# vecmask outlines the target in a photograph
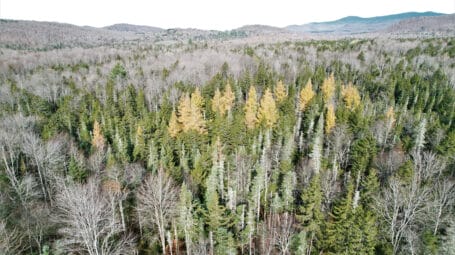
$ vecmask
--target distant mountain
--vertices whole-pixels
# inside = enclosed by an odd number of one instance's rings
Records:
[[[161,32],[165,29],[163,29],[158,27],[148,26],[135,25],[123,23],[119,23],[121,24],[116,24],[109,26],[103,28],[105,29],[114,31],[127,32],[132,32],[140,34],[156,33]]]
[[[429,34],[432,35],[448,35],[455,36],[455,14],[451,14],[449,15],[420,17],[403,20],[396,23],[387,28],[384,32],[392,34],[403,35]]]
[[[293,25],[285,27],[287,30],[300,33],[323,34],[329,34],[344,35],[357,34],[372,33],[380,31],[400,21],[412,18],[421,17],[432,17],[445,15],[441,13],[429,12],[418,13],[420,12],[408,12],[398,14],[365,18],[354,16],[349,16],[338,20],[326,22],[318,22],[301,25]]]
[[[64,48],[71,47],[89,47],[114,43],[137,39],[140,37],[130,32],[123,32],[86,26],[78,26],[69,24],[53,22],[24,21],[20,20],[10,20],[0,19],[0,46],[8,48],[21,49],[36,49],[43,50]]]

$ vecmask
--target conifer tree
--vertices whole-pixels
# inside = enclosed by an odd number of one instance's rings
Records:
[[[326,118],[325,131],[326,134],[330,134],[330,133],[334,126],[335,127],[336,118],[335,115],[334,108],[333,104],[329,104],[327,108]]]
[[[190,96],[186,93],[184,94],[183,94],[179,100],[178,111],[178,121],[182,126],[182,131],[186,133],[186,132],[190,131],[192,127],[189,124],[192,118],[192,108]]]
[[[95,120],[93,130],[92,146],[97,150],[101,150],[100,151],[104,150],[105,144],[105,140],[101,132],[101,128],[98,122],[98,121]]]
[[[257,96],[256,90],[254,86],[250,86],[247,98],[244,109],[245,111],[245,123],[248,129],[252,129],[255,128],[258,122],[257,113],[258,109]]]
[[[145,140],[143,132],[143,127],[142,129],[141,125],[138,125],[136,131],[134,143],[133,158],[136,160],[144,159],[146,154],[146,147]]]
[[[203,134],[207,132],[206,129],[206,125],[202,111],[201,106],[202,104],[203,106],[203,102],[201,99],[200,93],[193,93],[190,103],[191,111],[191,117],[189,123],[186,123],[190,126],[190,130],[193,130],[200,134]]]
[[[204,106],[204,99],[201,94],[199,87],[196,87],[194,92],[191,95],[191,101],[193,105],[200,109]]]
[[[299,209],[300,213],[297,217],[304,227],[304,230],[306,234],[306,238],[309,242],[309,254],[315,247],[319,246],[318,243],[322,241],[322,233],[321,227],[323,223],[324,217],[322,211],[322,193],[320,181],[320,175],[316,174],[311,178],[310,186],[303,191],[302,195],[302,199],[303,205]]]
[[[353,110],[357,108],[360,104],[360,100],[361,100],[359,92],[356,87],[353,86],[350,82],[347,86],[343,86],[342,89],[341,93],[346,106],[348,109]]]
[[[202,134],[206,133],[206,125],[202,111],[201,105],[203,105],[203,101],[198,89],[194,92],[193,92],[191,97],[186,93],[181,97],[179,103],[178,107],[178,111],[179,115],[177,119],[179,124],[181,124],[183,132],[188,133],[186,132],[193,131]],[[172,133],[175,134],[175,132]]]
[[[275,94],[277,99],[277,102],[280,103],[287,97],[287,92],[285,87],[282,81],[280,79],[277,83],[275,90]]]
[[[217,88],[215,91],[215,93],[211,101],[211,107],[212,111],[213,111],[221,115],[225,114],[223,113],[221,105],[222,107],[221,98],[222,98],[220,90]]]
[[[232,109],[234,105],[235,100],[235,96],[232,90],[232,88],[229,82],[228,82],[225,88],[222,99],[221,100],[221,108],[223,112],[230,112]]]
[[[315,92],[313,91],[311,79],[309,79],[307,83],[303,89],[301,90],[299,98],[299,106],[301,111],[303,111],[305,110],[309,103],[315,95]]]
[[[171,137],[175,138],[181,131],[181,125],[178,120],[177,116],[175,112],[175,110],[173,110],[171,114],[171,115],[168,127],[168,131]]]
[[[335,91],[335,81],[333,73],[329,76],[330,77],[325,78],[321,87],[321,90],[323,94],[323,99],[326,104],[330,103],[331,100]]]
[[[266,89],[266,90],[262,98],[260,103],[260,107],[258,113],[258,122],[263,123],[266,128],[271,128],[274,126],[278,119],[278,111],[272,94],[270,91],[270,89]]]

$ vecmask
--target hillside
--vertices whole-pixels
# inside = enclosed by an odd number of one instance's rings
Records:
[[[295,32],[317,34],[356,34],[373,33],[382,30],[391,25],[403,20],[418,17],[430,17],[444,15],[440,13],[428,12],[421,13],[415,12],[404,13],[384,16],[380,16],[368,18],[364,18],[355,16],[350,16],[333,21],[325,22],[318,22],[301,25],[295,25],[287,26],[286,29]]]
[[[133,32],[139,34],[146,34],[162,32],[164,29],[158,27],[148,26],[135,25],[123,23],[119,23],[121,24],[116,24],[109,26],[103,28],[105,29],[114,31],[125,32]]]
[[[96,45],[101,45],[135,39],[138,37],[133,33],[125,32],[121,32],[105,29],[90,27],[84,27],[68,24],[52,22],[22,21],[16,20],[0,20],[0,47],[19,49],[54,49],[70,47],[88,47]]]
[[[444,35],[448,35],[455,36],[455,14],[449,14],[451,15],[446,15],[430,17],[420,17],[403,20],[390,26],[384,32],[392,34],[401,35],[413,35],[424,34],[437,35],[439,36]]]

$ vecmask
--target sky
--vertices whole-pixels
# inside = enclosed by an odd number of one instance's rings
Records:
[[[455,0],[313,0],[309,1],[301,0],[194,0],[102,0],[0,0],[0,18],[5,19],[31,20],[42,21],[53,21],[78,25],[101,27],[119,23],[154,26],[164,28],[190,28],[228,30],[247,25],[258,24],[282,27],[289,25],[335,20],[347,16],[354,16],[369,17],[413,11],[421,12],[430,11],[445,13],[455,13]]]

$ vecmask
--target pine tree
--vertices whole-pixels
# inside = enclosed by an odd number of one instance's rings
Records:
[[[309,246],[308,248],[310,251],[319,246],[319,244],[322,240],[322,231],[321,227],[324,221],[324,217],[322,211],[322,192],[320,184],[320,175],[316,173],[313,177],[308,188],[303,191],[302,195],[302,199],[303,205],[299,209],[299,214],[297,217],[304,227],[304,230],[307,235],[306,239],[309,241]]]
[[[357,108],[360,104],[360,100],[361,100],[359,92],[356,87],[353,86],[350,82],[347,86],[343,86],[342,89],[341,93],[346,106],[348,109],[353,110]]]
[[[136,160],[144,159],[146,154],[146,147],[145,140],[142,127],[139,125],[138,124],[136,131],[134,143],[133,158]]]
[[[315,92],[313,91],[311,79],[310,79],[302,90],[301,90],[299,98],[299,106],[301,111],[304,111],[308,105],[309,103],[315,95]]]
[[[173,110],[171,114],[171,115],[168,127],[168,131],[171,137],[175,138],[181,131],[181,125],[178,120],[175,110]]]
[[[250,86],[247,98],[244,109],[245,111],[245,123],[248,129],[252,129],[255,128],[258,122],[257,113],[258,109],[257,96],[256,90],[254,86]]]
[[[285,87],[282,81],[280,79],[277,83],[275,90],[275,94],[277,99],[277,102],[280,103],[287,97],[287,92]]]
[[[323,83],[321,87],[321,90],[323,94],[323,99],[326,104],[330,103],[331,100],[335,91],[335,81],[333,73],[328,77],[329,78],[324,79]]]
[[[105,146],[105,140],[101,132],[101,129],[99,124],[98,121],[95,120],[94,124],[93,131],[92,145],[96,150],[103,151]]]
[[[336,119],[335,115],[334,108],[333,104],[329,104],[327,108],[326,119],[325,132],[326,134],[330,134],[331,131],[335,125]]]
[[[270,89],[266,89],[266,90],[262,98],[260,103],[260,107],[258,113],[258,120],[259,122],[264,124],[266,128],[272,128],[277,121],[278,119],[278,111],[272,94],[270,91]]]

